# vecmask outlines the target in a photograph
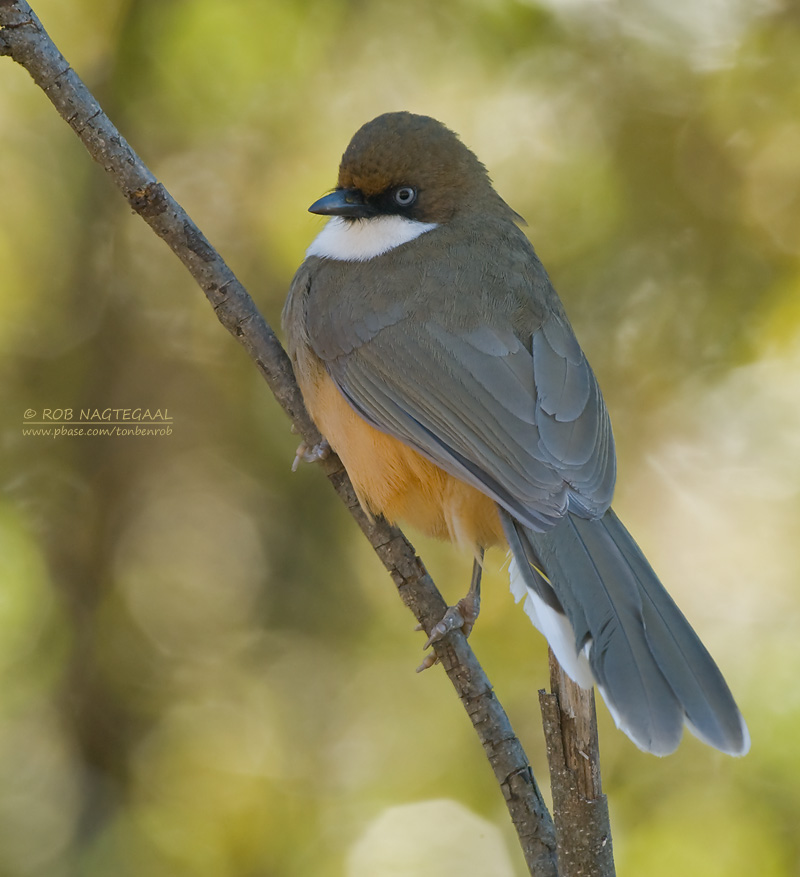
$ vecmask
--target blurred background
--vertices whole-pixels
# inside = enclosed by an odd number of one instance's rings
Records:
[[[800,502],[800,14],[792,0],[440,0],[268,0],[39,0],[33,5],[57,44],[128,140],[219,249],[275,327],[293,272],[323,221],[305,208],[335,183],[338,160],[354,130],[382,111],[406,109],[435,116],[454,129],[487,165],[500,193],[523,216],[603,386],[616,431],[620,472],[615,506],[722,667],[750,724],[754,748],[744,760],[724,757],[690,738],[666,761],[638,752],[599,705],[604,778],[620,875],[800,875],[800,643]],[[389,579],[322,477],[311,465],[290,474],[296,439],[251,362],[225,331],[181,265],[126,204],[22,69],[3,57],[0,76],[0,874],[178,877],[521,875],[525,872],[501,797],[468,722],[439,667],[416,677],[422,642]],[[499,551],[490,557],[482,616],[471,639],[545,787],[547,775],[536,692],[547,680],[545,645],[510,597]],[[166,409],[174,422],[169,436],[56,437],[23,433],[25,411],[108,407]],[[450,601],[466,590],[471,560],[409,534]]]

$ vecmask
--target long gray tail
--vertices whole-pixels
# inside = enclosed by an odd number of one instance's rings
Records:
[[[661,756],[673,752],[680,742],[684,722],[703,742],[732,755],[745,755],[750,744],[747,727],[722,675],[705,647],[658,579],[632,537],[610,508],[600,520],[586,520],[569,513],[555,528],[542,534],[528,529],[500,509],[503,524],[512,552],[512,591],[525,601],[525,609],[548,640],[564,669],[582,686],[594,680],[618,726],[642,749]]]

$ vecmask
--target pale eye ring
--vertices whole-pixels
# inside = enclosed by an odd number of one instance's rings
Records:
[[[412,205],[416,201],[417,193],[413,187],[405,186],[401,186],[396,189],[393,196],[396,203],[402,207],[407,207]]]

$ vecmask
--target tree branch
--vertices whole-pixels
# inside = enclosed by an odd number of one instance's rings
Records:
[[[615,873],[608,805],[601,786],[598,735],[593,690],[582,689],[568,677],[550,648],[549,652],[551,693],[539,692],[550,772],[554,819],[556,827],[558,870],[560,877],[614,877]]]
[[[50,39],[26,0],[0,0],[0,54],[9,55],[26,69],[80,139],[92,157],[105,168],[130,205],[170,247],[200,285],[221,322],[244,347],[302,438],[312,446],[321,438],[306,411],[287,357],[271,328],[265,323],[247,292],[194,223],[125,141]],[[474,726],[500,786],[518,835],[530,873],[544,877],[556,876],[554,827],[524,752],[486,676],[463,635],[456,630],[434,648]],[[333,487],[352,514],[391,575],[401,597],[428,633],[443,615],[446,605],[413,548],[400,531],[383,520],[371,521],[363,514],[342,464],[333,455],[321,464]]]

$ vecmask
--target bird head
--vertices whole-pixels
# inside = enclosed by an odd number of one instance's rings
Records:
[[[404,112],[394,112],[381,115],[360,127],[342,156],[336,189],[313,204],[309,212],[355,219],[367,219],[379,216],[398,216],[426,223],[446,223],[462,212],[488,212],[516,216],[495,192],[485,167],[451,130],[431,117]]]

